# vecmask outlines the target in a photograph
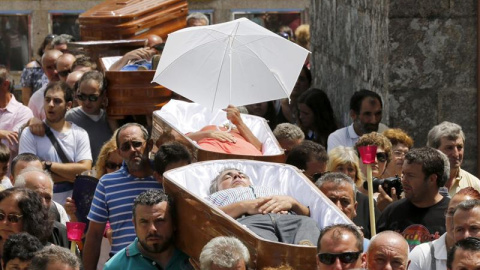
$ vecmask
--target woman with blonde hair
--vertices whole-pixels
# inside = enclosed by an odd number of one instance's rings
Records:
[[[332,172],[340,172],[349,176],[355,183],[357,188],[359,188],[363,185],[364,178],[359,165],[360,160],[355,150],[351,147],[338,146],[330,151],[328,154],[329,158],[327,165],[327,171]],[[371,234],[370,229],[369,213],[368,196],[362,193],[357,189],[355,199],[357,203],[357,209],[356,207],[357,216],[353,218],[353,222],[357,225],[363,228],[363,233],[366,238],[370,238]],[[381,214],[375,206],[375,216],[377,217]]]
[[[105,174],[113,172],[119,169],[122,164],[122,160],[121,156],[117,153],[116,136],[116,130],[111,139],[104,144],[101,149],[95,165],[96,174],[96,178],[99,179]]]

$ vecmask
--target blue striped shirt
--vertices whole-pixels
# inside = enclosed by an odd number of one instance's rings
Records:
[[[132,215],[133,200],[141,193],[149,189],[160,189],[163,187],[151,176],[144,178],[137,178],[129,174],[125,164],[117,171],[103,176],[97,185],[90,211],[88,215],[88,220],[100,223],[105,223],[109,221],[113,231],[112,240],[112,246],[111,253],[115,254],[127,246],[135,240],[136,235],[132,221],[133,213]]]

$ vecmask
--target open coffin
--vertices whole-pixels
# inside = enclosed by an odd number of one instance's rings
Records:
[[[153,112],[153,125],[152,138],[159,144],[174,140],[180,141],[189,147],[193,154],[195,160],[200,161],[222,159],[250,159],[275,162],[284,162],[285,157],[283,151],[265,119],[260,117],[246,114],[241,114],[242,119],[252,132],[262,143],[262,156],[251,156],[221,153],[204,150],[197,143],[183,134],[197,131],[208,125],[223,125],[228,122],[225,111],[219,110],[212,111],[198,104],[186,102],[172,99],[160,110]]]
[[[312,218],[316,220],[319,228],[338,223],[351,223],[351,221],[296,168],[290,165],[250,160],[218,160],[194,163],[190,165],[169,171],[164,174],[164,187],[167,193],[174,198],[178,222],[177,229],[177,246],[197,261],[202,248],[211,239],[218,236],[236,236],[248,247],[251,257],[250,268],[255,269],[287,263],[295,269],[315,269],[316,248],[275,242],[262,239],[216,207],[208,203],[206,199],[211,181],[225,168],[237,168],[249,176],[253,185],[272,187],[294,198],[310,208]]]

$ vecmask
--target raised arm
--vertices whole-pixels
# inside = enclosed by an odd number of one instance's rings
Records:
[[[235,106],[231,105],[229,105],[226,110],[227,114],[227,119],[229,119],[232,123],[236,125],[237,129],[240,134],[246,141],[250,143],[256,148],[260,151],[262,150],[262,144],[245,124],[242,119],[239,111]]]

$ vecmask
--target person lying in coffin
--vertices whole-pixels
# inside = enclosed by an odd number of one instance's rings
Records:
[[[205,150],[222,153],[244,155],[262,155],[262,142],[259,141],[243,121],[239,111],[235,106],[229,105],[225,110],[227,114],[227,118],[234,126],[229,133],[226,127],[218,127],[214,125],[209,125],[204,127],[199,131],[185,134],[191,139],[197,142],[200,147]]]
[[[231,169],[230,168],[222,171],[212,182],[210,186],[210,194],[207,200],[218,207],[228,215],[235,219],[240,223],[261,237],[268,240],[292,244],[311,245],[317,241],[320,233],[315,220],[309,217],[310,213],[309,208],[299,202],[294,198],[283,194],[275,189],[269,187],[252,185],[249,177],[238,169]]]

